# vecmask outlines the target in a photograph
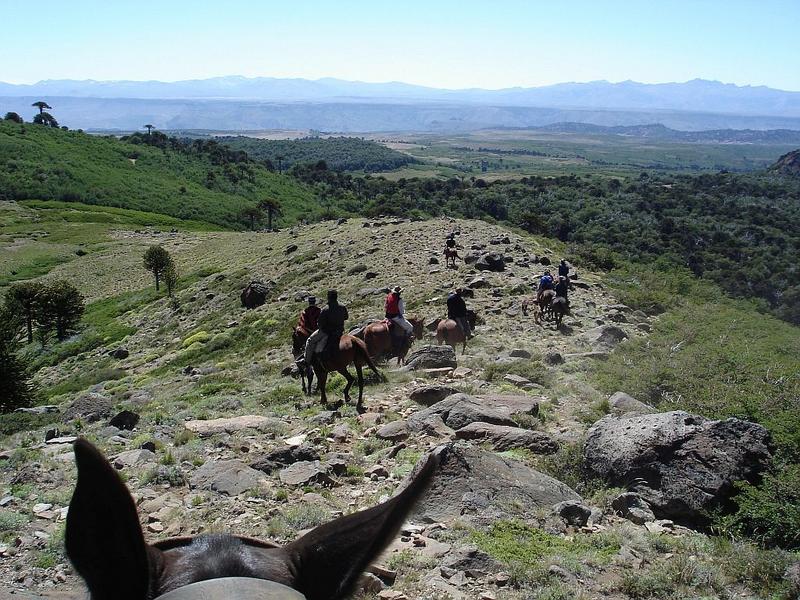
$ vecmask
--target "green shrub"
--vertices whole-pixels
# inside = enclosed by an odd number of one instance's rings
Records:
[[[8,413],[6,414],[0,414],[0,434],[5,435],[11,435],[23,431],[27,431],[40,428],[60,420],[60,415],[57,413],[33,414],[25,413]]]
[[[204,344],[209,341],[213,337],[207,332],[202,330],[192,334],[186,338],[182,342],[182,348],[186,349],[190,348],[193,344],[197,343]]]
[[[497,362],[489,364],[484,370],[484,378],[488,381],[494,381],[501,378],[507,374],[512,374],[524,377],[534,383],[541,385],[545,384],[546,370],[541,362],[535,359],[528,360],[525,359],[506,362]]]

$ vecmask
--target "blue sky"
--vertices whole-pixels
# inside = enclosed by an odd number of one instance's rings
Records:
[[[69,0],[0,0],[4,24],[0,44],[0,82],[29,83],[44,79],[157,79],[166,81],[228,75],[319,78],[330,77],[367,81],[399,81],[447,88],[534,86],[566,81],[631,80],[646,82],[683,81],[698,77],[739,84],[762,85],[800,91],[800,0],[647,0],[479,1],[466,0],[336,1],[292,0],[273,1]]]

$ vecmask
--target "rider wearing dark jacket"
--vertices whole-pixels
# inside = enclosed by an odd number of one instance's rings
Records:
[[[558,273],[559,277],[568,277],[569,273],[569,265],[567,264],[565,259],[561,259],[558,269]]]
[[[466,304],[462,296],[463,289],[459,288],[450,293],[447,298],[448,318],[454,320],[459,326],[467,337],[471,337],[471,327],[469,322]]]
[[[319,329],[330,336],[340,337],[344,331],[344,326],[349,316],[348,312],[346,307],[338,303],[338,293],[334,290],[328,291],[328,302],[327,307],[323,308],[319,316],[318,323]]]
[[[555,287],[556,296],[559,296],[568,299],[568,282],[566,276],[560,276],[558,282]]]

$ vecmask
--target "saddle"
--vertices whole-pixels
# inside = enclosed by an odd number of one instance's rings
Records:
[[[401,327],[400,327],[390,319],[385,318],[380,322],[387,326],[389,332],[392,337],[403,338],[405,337],[405,334]]]

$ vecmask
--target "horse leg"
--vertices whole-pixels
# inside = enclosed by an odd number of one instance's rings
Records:
[[[355,379],[349,372],[345,366],[337,371],[344,376],[347,382],[347,383],[343,391],[345,401],[349,403],[351,399],[349,393],[350,390],[355,380]]]
[[[323,405],[327,405],[326,385],[327,383],[327,371],[316,371],[318,383],[318,388],[321,394],[321,402]]]
[[[363,393],[364,385],[363,370],[361,365],[357,364],[355,366],[357,375],[358,391],[358,401],[356,407],[357,412],[361,414],[365,412],[363,405]]]

